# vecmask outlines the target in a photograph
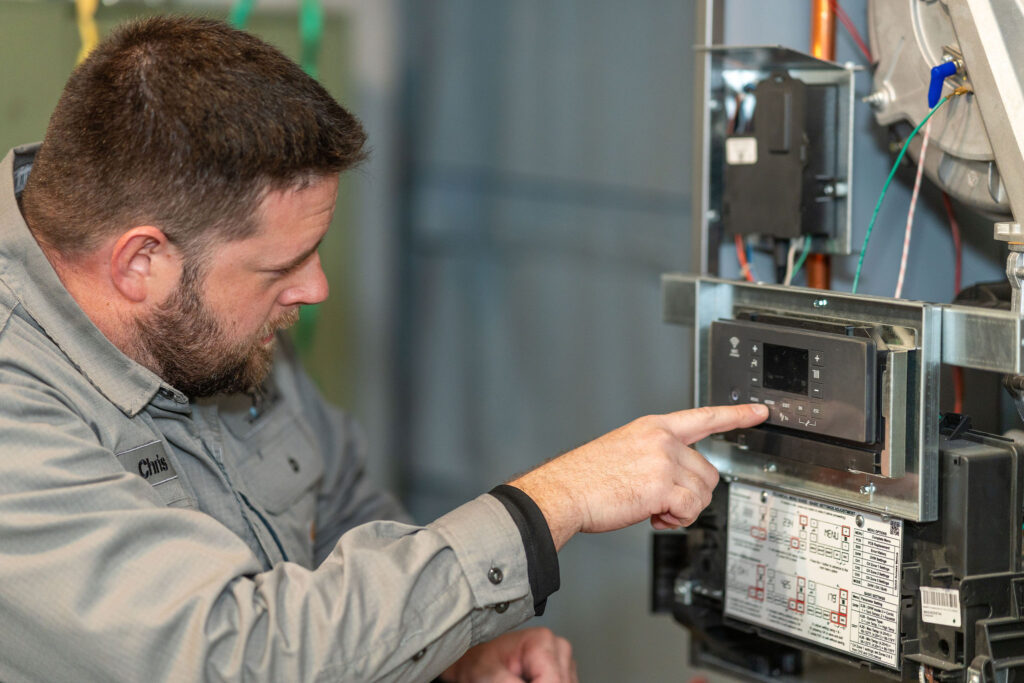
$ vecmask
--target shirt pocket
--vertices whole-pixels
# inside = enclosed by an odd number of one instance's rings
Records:
[[[312,489],[316,488],[323,476],[323,462],[309,435],[309,429],[303,420],[293,415],[281,415],[281,423],[277,429],[267,429],[261,430],[247,439],[246,447],[251,456],[239,463],[239,469],[247,486],[265,509],[272,514],[280,514],[286,511]]]
[[[322,458],[306,422],[279,405],[260,428],[252,432],[245,438],[243,448],[246,456],[236,466],[251,500],[267,513],[268,520],[291,560],[309,568],[312,564],[317,499],[324,471]]]

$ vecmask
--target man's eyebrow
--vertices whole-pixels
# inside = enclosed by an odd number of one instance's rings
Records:
[[[295,258],[283,265],[269,267],[267,270],[274,271],[288,271],[296,268],[304,262],[315,252],[319,249],[323,241],[324,237],[322,236],[312,248],[304,252]]]

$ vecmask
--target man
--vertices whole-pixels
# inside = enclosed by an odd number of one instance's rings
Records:
[[[299,307],[328,296],[317,253],[333,212],[339,173],[360,161],[365,137],[357,121],[287,58],[252,36],[205,19],[157,18],[124,27],[100,45],[70,78],[40,147],[16,148],[0,167],[0,681],[387,680],[573,680],[569,646],[542,629],[508,632],[541,610],[558,583],[557,551],[575,533],[613,530],[649,518],[657,529],[689,524],[708,502],[718,474],[689,444],[713,432],[761,422],[763,408],[740,406],[642,418],[479,497],[426,526],[407,524],[402,509],[363,480],[361,437],[348,418],[325,406],[277,332],[294,321]]]

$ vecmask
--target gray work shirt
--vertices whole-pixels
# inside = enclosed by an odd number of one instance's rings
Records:
[[[485,494],[424,527],[382,519],[406,519],[397,504],[364,481],[361,435],[348,418],[326,405],[290,353],[280,352],[259,403],[240,395],[195,403],[120,352],[90,321],[62,284],[23,221],[16,202],[15,183],[23,181],[34,147],[13,150],[0,165],[0,681],[75,681],[429,681],[468,648],[515,627],[533,614],[527,559],[519,529],[504,504]]]

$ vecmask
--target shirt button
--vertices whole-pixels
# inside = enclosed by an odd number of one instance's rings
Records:
[[[413,655],[412,660],[417,661],[421,660],[426,654],[427,648],[424,648],[419,651]]]
[[[492,584],[497,585],[501,583],[503,579],[503,574],[501,570],[496,567],[492,567],[489,571],[487,575],[488,579]]]
[[[494,605],[494,609],[496,613],[502,614],[508,610],[509,604],[508,602],[501,602]]]

